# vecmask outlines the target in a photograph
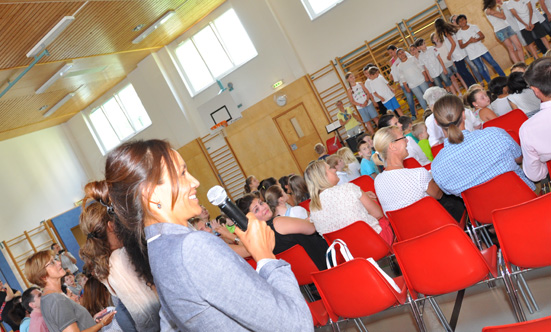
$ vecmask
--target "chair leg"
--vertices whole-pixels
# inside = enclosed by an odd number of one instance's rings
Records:
[[[331,321],[331,324],[333,332],[341,332],[340,328],[338,324],[338,322],[335,322]]]
[[[363,323],[360,318],[354,318],[353,320],[360,332],[368,332],[368,331],[363,324]]]
[[[503,261],[501,255],[498,255],[499,263],[498,261],[498,266],[505,285],[506,291],[512,306],[517,322],[521,322],[526,321],[526,318],[519,299],[517,291],[514,286],[514,283],[507,267]]]
[[[409,293],[408,292],[407,296],[410,307],[418,328],[420,332],[426,332],[426,327],[422,316],[421,315],[419,308],[416,301],[415,301],[411,298]]]
[[[304,285],[300,287],[304,290],[308,299],[308,302],[315,302],[315,300],[309,288],[309,285]]]
[[[428,299],[432,306],[437,316],[440,321],[446,332],[454,332],[448,322],[446,318],[442,312],[440,308],[436,302],[433,297],[428,297]]]
[[[535,311],[540,311],[540,309],[538,305],[533,296],[533,295],[522,274],[520,274],[519,277],[522,284],[523,284],[526,291],[534,307]]]
[[[535,311],[540,311],[539,307],[536,302],[531,291],[526,282],[522,274],[518,272],[521,270],[515,266],[512,267],[513,272],[518,273],[513,275],[515,279],[518,287],[525,302],[531,314]],[[527,292],[528,298],[526,295]]]
[[[487,247],[488,248],[490,248],[493,244],[486,229],[486,227],[481,226],[481,224],[476,221],[475,222],[476,228],[482,229],[480,230],[482,241],[483,239],[484,243]]]
[[[466,227],[469,229],[472,234],[474,238],[474,242],[480,251],[481,250],[483,249],[482,246],[480,238],[479,238],[475,228],[469,218],[466,223]]]

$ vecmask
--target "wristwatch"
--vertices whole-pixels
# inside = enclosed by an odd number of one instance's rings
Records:
[[[239,245],[240,241],[241,240],[237,237],[235,237],[234,242],[234,244]]]

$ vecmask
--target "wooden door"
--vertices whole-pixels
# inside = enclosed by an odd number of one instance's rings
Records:
[[[318,156],[314,150],[315,143],[323,143],[312,122],[303,104],[299,104],[288,111],[274,118],[275,123],[293,156],[293,158],[303,173],[309,162],[318,158]]]

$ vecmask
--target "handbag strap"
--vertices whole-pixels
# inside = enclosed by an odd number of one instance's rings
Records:
[[[349,261],[355,258],[351,255],[351,254],[346,244],[343,240],[339,239],[335,239],[326,252],[326,262],[328,269],[337,265],[336,252],[336,246],[339,245],[341,254],[345,260],[345,261]]]

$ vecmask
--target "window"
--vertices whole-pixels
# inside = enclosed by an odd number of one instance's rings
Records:
[[[320,16],[334,7],[338,4],[344,0],[301,0],[311,20],[313,20]]]
[[[129,84],[100,106],[94,109],[90,112],[88,117],[90,121],[92,131],[95,135],[99,146],[104,154],[152,124],[152,123],[133,86]]]
[[[254,46],[234,10],[230,9],[209,24],[197,33],[177,46],[174,52],[184,76],[184,80],[191,95],[195,95],[246,62],[258,55]]]

